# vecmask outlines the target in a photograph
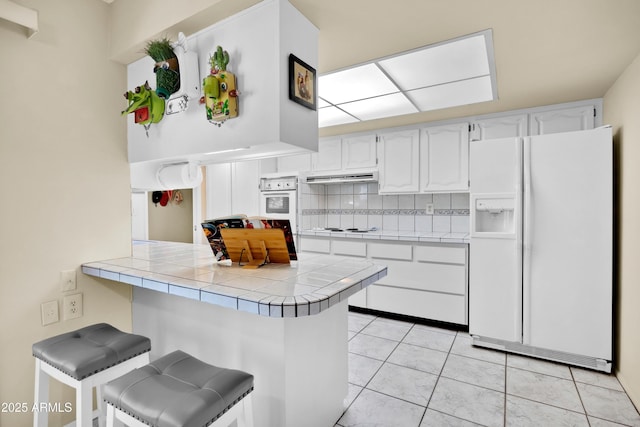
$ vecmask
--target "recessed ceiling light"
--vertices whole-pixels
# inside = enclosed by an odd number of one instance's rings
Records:
[[[416,113],[419,111],[407,98],[404,94],[400,93],[391,94],[342,104],[340,104],[340,108],[361,120],[371,120],[399,115]]]
[[[359,121],[358,119],[350,115],[336,107],[332,106],[321,108],[318,109],[318,117],[319,127],[335,126],[336,125],[351,123]]]
[[[493,100],[497,97],[493,51],[492,30],[486,30],[481,32],[424,47],[320,76],[318,80],[319,106],[333,106],[319,109],[319,128],[348,122],[369,120]]]
[[[407,95],[421,111],[427,111],[477,103],[493,100],[493,93],[491,89],[491,80],[489,76],[484,76],[465,80],[408,91]]]
[[[431,47],[421,49],[380,61],[378,65],[404,90],[411,90],[484,75],[488,75],[490,71],[488,61],[485,39],[484,35],[477,35],[448,42]]]
[[[320,76],[318,82],[318,88],[320,96],[329,103],[336,104],[378,96],[400,91],[397,87],[379,68],[376,64],[371,63],[352,68],[336,73]]]

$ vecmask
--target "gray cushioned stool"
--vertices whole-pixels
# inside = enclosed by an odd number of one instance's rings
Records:
[[[107,427],[112,427],[115,421],[121,421],[130,426],[185,427],[202,427],[210,425],[227,425],[236,419],[239,427],[253,425],[250,393],[253,389],[254,376],[242,371],[222,368],[207,364],[181,351],[175,351],[141,368],[135,370],[105,385],[103,397],[107,404]]]
[[[93,399],[92,390],[96,388],[98,400],[98,411],[101,407],[101,385],[149,362],[150,341],[147,337],[123,332],[106,323],[102,323],[85,327],[78,330],[52,337],[33,344],[32,351],[36,361],[35,372],[35,397],[34,402],[39,408],[41,404],[47,405],[50,376],[76,389],[76,426],[80,427],[91,426],[93,417],[92,404]],[[43,427],[48,425],[47,411],[34,411],[34,426]],[[99,420],[99,425],[104,426],[104,415]]]

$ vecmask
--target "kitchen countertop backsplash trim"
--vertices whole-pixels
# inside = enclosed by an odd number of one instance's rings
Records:
[[[320,229],[314,229],[312,230],[303,230],[298,234],[301,236],[308,236],[328,238],[342,238],[357,239],[380,240],[402,241],[413,242],[448,243],[460,243],[467,244],[471,241],[469,233],[426,232],[400,231],[372,231],[362,232],[336,231]]]

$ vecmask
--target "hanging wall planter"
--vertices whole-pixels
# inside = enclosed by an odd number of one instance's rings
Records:
[[[211,68],[210,75],[203,79],[203,88],[204,96],[199,101],[205,105],[207,119],[212,123],[219,126],[228,119],[233,118],[238,116],[238,92],[236,86],[236,76],[226,70],[229,60],[229,56],[228,52],[223,50],[219,45],[216,50],[209,60]]]
[[[151,88],[147,81],[145,84],[137,87],[132,91],[127,91],[124,95],[128,102],[127,108],[121,112],[122,115],[134,113],[134,120],[136,124],[143,125],[148,135],[149,126],[153,123],[158,123],[163,117],[165,109],[165,101],[156,94]]]
[[[145,53],[151,57],[155,61],[154,72],[156,75],[156,92],[158,96],[164,99],[168,99],[170,95],[176,92],[180,89],[180,70],[177,56],[174,52],[171,42],[166,37],[161,39],[149,41],[145,48]]]

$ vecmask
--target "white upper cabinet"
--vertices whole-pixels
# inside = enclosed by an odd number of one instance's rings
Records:
[[[414,130],[399,131],[380,135],[378,143],[379,191],[380,194],[415,193],[419,192],[419,151],[420,147],[419,138],[420,137],[419,130],[413,129]]]
[[[529,118],[530,135],[538,135],[565,132],[593,129],[595,126],[596,119],[595,115],[596,109],[595,105],[585,105],[582,106],[560,109],[549,110],[540,112],[530,113]]]
[[[339,170],[342,168],[342,142],[340,138],[320,139],[318,145],[318,152],[311,155],[312,166],[312,170],[316,171]]]
[[[300,155],[286,156],[277,158],[277,173],[285,173],[292,172],[290,173],[305,172],[311,170],[311,154],[298,154]]]
[[[477,120],[472,123],[471,140],[483,140],[513,137],[523,137],[528,135],[528,114],[519,114],[508,116]]]
[[[346,170],[375,168],[377,166],[376,147],[376,135],[365,135],[361,136],[358,136],[346,138],[342,140],[342,168]]]
[[[206,165],[206,193],[205,202],[206,210],[205,217],[214,218],[236,214],[246,214],[250,216],[259,215],[259,203],[260,199],[259,184],[262,169],[260,160]]]
[[[422,128],[420,136],[420,192],[437,192],[468,191],[469,153],[469,122]]]
[[[206,165],[206,191],[205,204],[206,208],[205,215],[207,219],[220,217],[230,215],[232,210],[231,202],[232,186],[232,167],[231,163],[222,163],[218,164]]]
[[[318,152],[312,155],[312,171],[331,171],[361,169],[370,169],[376,167],[376,134],[370,135],[354,136],[342,138],[325,138],[320,140],[318,146]]]
[[[261,171],[259,159],[250,161],[236,162],[232,164],[232,180],[231,187],[232,191],[231,198],[231,214],[245,214],[249,216],[256,216],[260,214],[260,195],[259,186]]]

